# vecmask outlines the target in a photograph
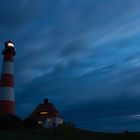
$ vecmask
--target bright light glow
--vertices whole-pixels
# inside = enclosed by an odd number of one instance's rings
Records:
[[[40,115],[44,115],[48,114],[48,112],[40,112]]]
[[[14,44],[10,43],[8,43],[9,48],[10,47],[14,47]]]
[[[38,124],[42,124],[42,122],[40,121],[38,121]]]

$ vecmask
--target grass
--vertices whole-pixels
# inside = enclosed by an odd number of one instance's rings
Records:
[[[55,135],[53,132],[53,130],[41,129],[18,129],[10,130],[0,131],[0,139],[3,140],[38,140],[140,140],[140,133],[120,133],[116,134],[110,133],[101,133],[86,131],[80,129],[68,128],[60,128],[55,131]]]

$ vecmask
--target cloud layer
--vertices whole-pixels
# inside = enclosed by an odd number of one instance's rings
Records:
[[[140,82],[139,73],[140,65],[140,43],[139,39],[140,33],[140,13],[139,9],[140,2],[137,0],[123,0],[125,1],[117,0],[85,0],[53,0],[39,0],[35,1],[31,0],[13,0],[12,2],[8,0],[2,0],[0,3],[0,40],[1,50],[2,50],[3,42],[10,38],[16,43],[17,54],[15,58],[15,92],[16,98],[17,114],[24,118],[28,116],[37,104],[47,97],[55,104],[62,114],[65,119],[76,123],[78,127],[94,130],[105,131],[121,131],[125,129],[136,130],[140,130],[139,123],[139,118],[138,114],[140,114],[139,108],[140,88],[139,86]]]

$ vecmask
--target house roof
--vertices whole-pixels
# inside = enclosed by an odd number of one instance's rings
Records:
[[[60,115],[60,114],[54,106],[53,104],[48,102],[48,99],[45,99],[43,104],[39,104],[31,114],[31,115],[29,116],[35,120],[40,121],[45,119],[46,118],[50,118],[54,117],[61,118]]]

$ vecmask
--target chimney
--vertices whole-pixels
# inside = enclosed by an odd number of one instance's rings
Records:
[[[44,99],[44,104],[48,104],[48,99],[46,99],[48,98]]]

